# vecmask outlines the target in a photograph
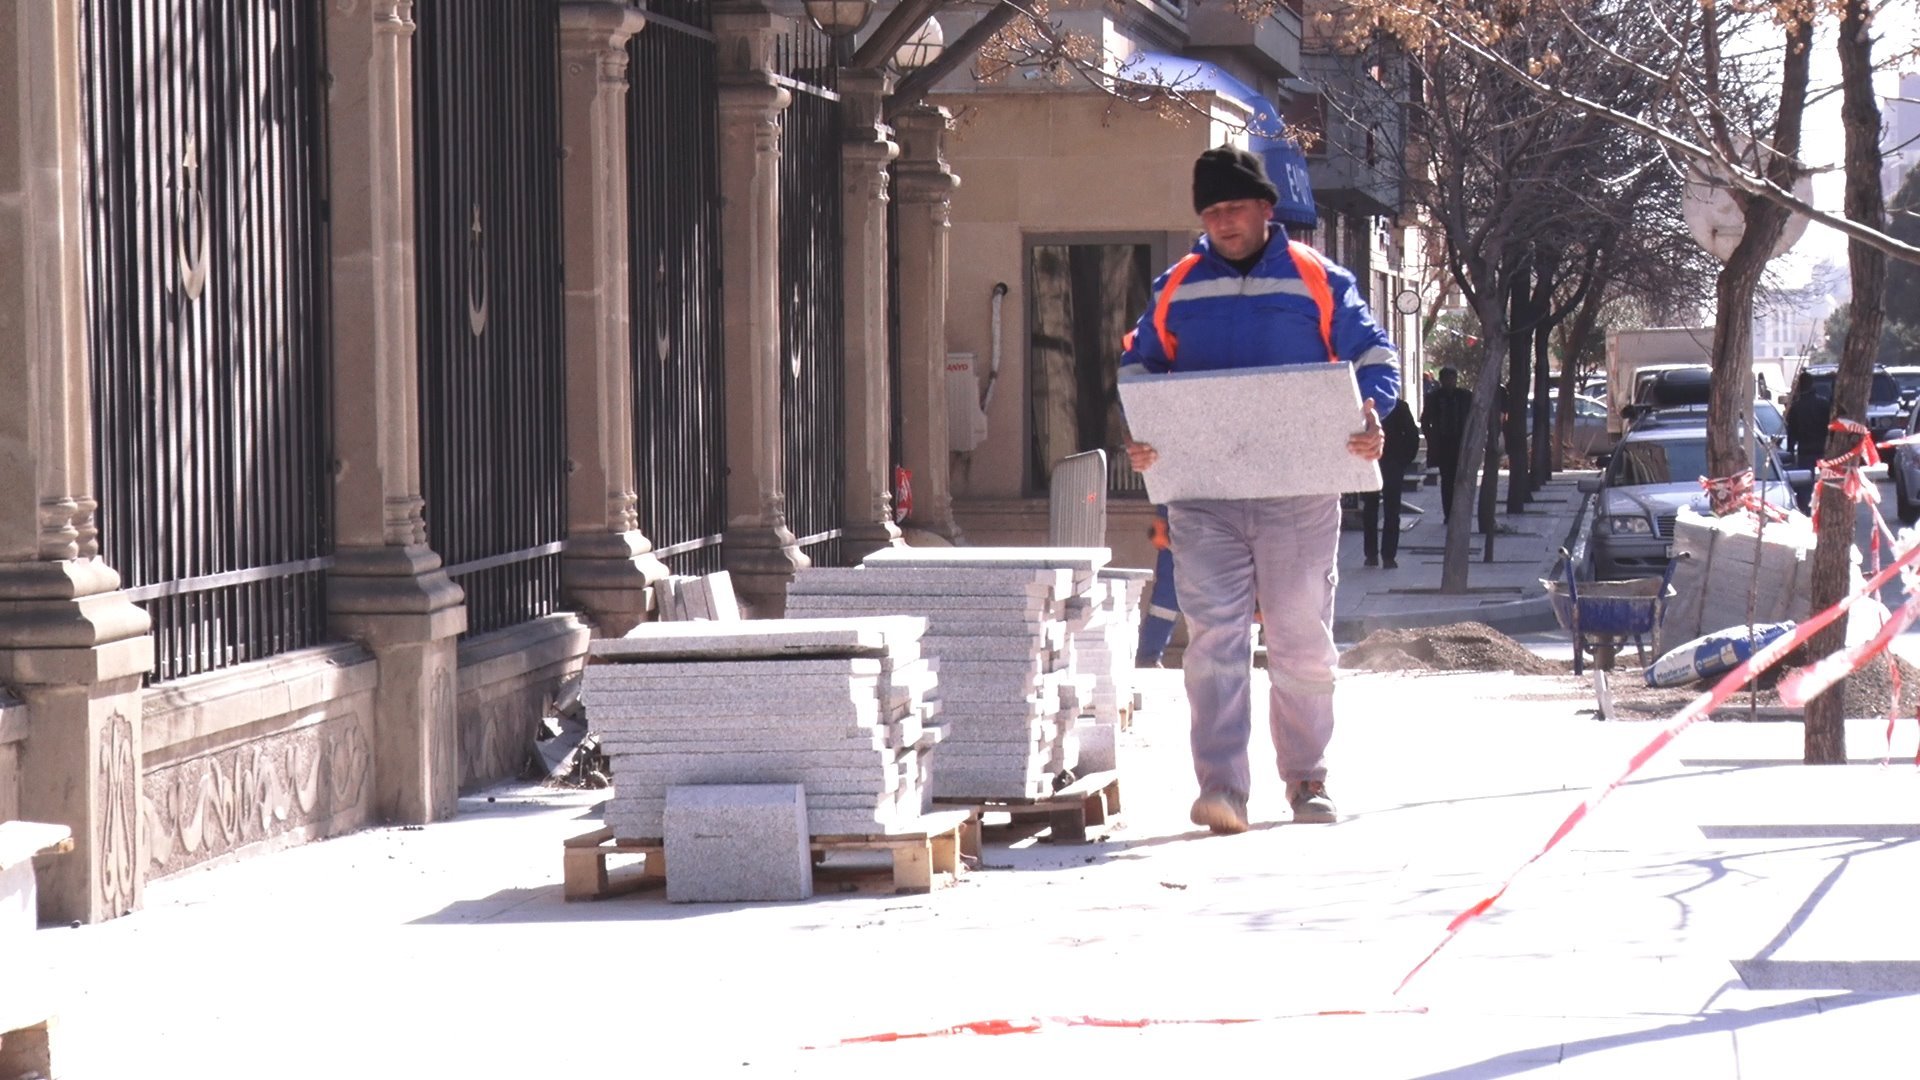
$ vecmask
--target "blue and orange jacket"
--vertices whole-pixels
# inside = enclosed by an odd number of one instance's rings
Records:
[[[1223,370],[1345,360],[1353,362],[1361,396],[1373,400],[1382,418],[1391,411],[1399,395],[1397,352],[1359,295],[1353,275],[1303,244],[1285,242],[1284,232],[1273,225],[1271,239],[1259,263],[1245,276],[1213,252],[1204,233],[1189,254],[1153,282],[1153,302],[1126,340],[1121,367],[1138,366],[1152,372]]]

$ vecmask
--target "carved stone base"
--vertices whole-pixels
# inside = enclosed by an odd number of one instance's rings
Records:
[[[723,563],[748,618],[779,618],[784,615],[787,589],[796,574],[811,565],[811,560],[799,550],[790,531],[784,525],[771,528],[759,527],[727,530],[723,535]]]
[[[874,552],[889,547],[903,546],[902,530],[890,522],[884,524],[849,526],[843,532],[841,549],[845,562],[855,564]]]
[[[457,807],[459,769],[455,704],[455,639],[467,628],[463,592],[441,569],[439,556],[423,545],[340,549],[328,580],[329,622],[336,631],[371,648],[380,662],[374,728],[375,813],[384,820],[399,823],[423,823],[452,817]]]
[[[140,681],[154,663],[147,613],[118,594],[119,576],[99,559],[0,563],[0,676],[27,705],[27,738],[15,741],[18,813],[29,819],[67,825],[74,834],[75,851],[50,863],[39,883],[39,916],[45,920],[98,922],[136,909],[141,901],[145,872],[139,816],[139,775],[141,759]]]
[[[667,567],[652,555],[652,544],[640,531],[578,535],[569,539],[562,561],[562,584],[567,600],[590,617],[601,636],[618,637],[645,620],[653,607],[652,586],[670,573]]]

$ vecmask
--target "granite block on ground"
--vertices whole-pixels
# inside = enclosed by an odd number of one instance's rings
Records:
[[[665,888],[671,902],[722,902],[804,900],[812,896],[812,865],[804,787],[793,784],[678,786],[667,789],[662,830],[669,872]]]

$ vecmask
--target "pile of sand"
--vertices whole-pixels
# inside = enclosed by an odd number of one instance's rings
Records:
[[[1528,675],[1561,675],[1571,670],[1564,664],[1538,657],[1516,641],[1483,624],[1466,622],[1431,628],[1386,629],[1374,632],[1344,652],[1339,658],[1340,667],[1378,671],[1508,671]]]

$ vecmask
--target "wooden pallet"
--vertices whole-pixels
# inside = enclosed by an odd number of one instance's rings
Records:
[[[883,852],[891,856],[890,871],[880,875],[895,893],[926,893],[937,883],[950,885],[958,879],[968,860],[978,861],[980,849],[979,815],[971,810],[945,808],[922,816],[914,830],[886,834],[813,836],[810,842],[816,865],[816,881],[849,877],[873,877],[872,873],[857,875],[819,864],[831,853],[852,851]],[[598,900],[664,885],[668,872],[664,840],[618,840],[609,827],[564,841],[564,896],[567,901]],[[642,855],[641,872],[613,877],[608,874],[607,859],[613,855]]]
[[[1088,828],[1104,824],[1121,811],[1121,803],[1118,771],[1109,770],[1089,774],[1050,796],[1030,800],[999,798],[935,798],[936,805],[968,808],[979,814],[994,812],[1009,814],[1015,827],[1045,818],[1048,825],[1048,839],[1053,842],[1085,843]]]

